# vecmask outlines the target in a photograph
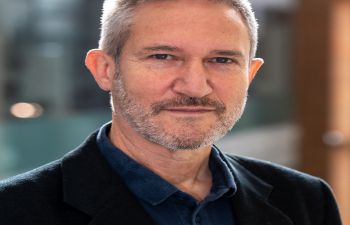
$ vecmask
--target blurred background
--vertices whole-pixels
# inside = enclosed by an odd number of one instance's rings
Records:
[[[260,24],[260,42],[258,56],[265,59],[265,64],[250,88],[248,104],[243,118],[227,137],[217,143],[224,151],[263,159],[289,166],[321,177],[331,184],[339,201],[345,225],[350,225],[350,0],[254,0],[252,3]],[[0,180],[39,166],[58,158],[81,143],[85,137],[110,119],[109,95],[98,88],[84,65],[85,54],[89,49],[97,47],[102,0],[0,0]]]

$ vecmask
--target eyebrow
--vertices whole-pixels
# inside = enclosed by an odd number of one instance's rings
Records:
[[[151,46],[143,48],[142,51],[148,52],[161,51],[168,51],[170,52],[181,51],[181,49],[177,47],[168,45],[153,45],[155,46]],[[241,51],[235,50],[214,50],[209,52],[211,53],[209,54],[215,54],[225,56],[235,56],[243,59],[244,55]]]
[[[225,56],[235,56],[241,58],[245,57],[244,56],[244,55],[241,51],[233,50],[214,50],[209,53],[214,54]]]
[[[180,49],[178,47],[166,45],[154,45],[156,46],[151,46],[143,48],[142,50],[147,52],[158,51],[168,51],[172,52],[176,51],[180,51]]]

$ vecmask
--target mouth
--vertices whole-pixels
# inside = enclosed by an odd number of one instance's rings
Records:
[[[191,115],[209,113],[216,112],[216,110],[215,108],[199,107],[175,107],[171,108],[167,108],[163,109],[165,111],[178,114],[186,114]]]

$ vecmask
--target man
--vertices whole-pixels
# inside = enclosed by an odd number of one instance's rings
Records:
[[[230,130],[242,114],[246,99],[248,86],[263,63],[262,59],[254,58],[257,42],[257,24],[248,2],[244,0],[169,0],[165,1],[107,0],[104,5],[100,48],[89,52],[86,59],[86,64],[98,84],[103,90],[111,92],[112,121],[93,134],[79,147],[61,159],[30,172],[2,182],[0,186],[0,225],[21,224],[30,225],[49,224],[164,225],[196,224],[211,225],[341,225],[335,201],[328,186],[320,179],[266,162],[223,154],[212,144]]]

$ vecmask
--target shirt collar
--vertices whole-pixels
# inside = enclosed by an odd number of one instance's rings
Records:
[[[111,143],[107,135],[111,126],[110,122],[101,127],[97,136],[97,142],[101,152],[114,171],[120,176],[121,176],[125,183],[133,194],[134,194],[139,198],[153,205],[158,205],[167,199],[175,193],[179,191],[176,187],[148,169],[135,161]],[[209,164],[210,169],[214,175],[213,178],[213,185],[209,199],[215,193],[216,197],[221,196],[227,192],[234,193],[236,190],[236,185],[232,174],[224,158],[218,148],[214,146],[211,153]]]
[[[101,152],[108,162],[112,168],[117,174],[121,176],[125,183],[134,195],[135,194],[139,198],[150,203],[150,204],[155,205],[159,204],[176,192],[177,188],[160,177],[145,167],[135,161],[112,144],[108,138],[107,135],[110,129],[111,124],[108,123],[101,127],[97,136],[97,142]]]
[[[209,198],[213,197],[217,198],[220,197],[225,194],[233,195],[236,193],[237,189],[235,179],[231,170],[228,165],[228,163],[225,158],[222,152],[214,145],[213,146],[209,161],[209,167],[212,173],[213,184],[211,192],[209,196],[208,195]]]

